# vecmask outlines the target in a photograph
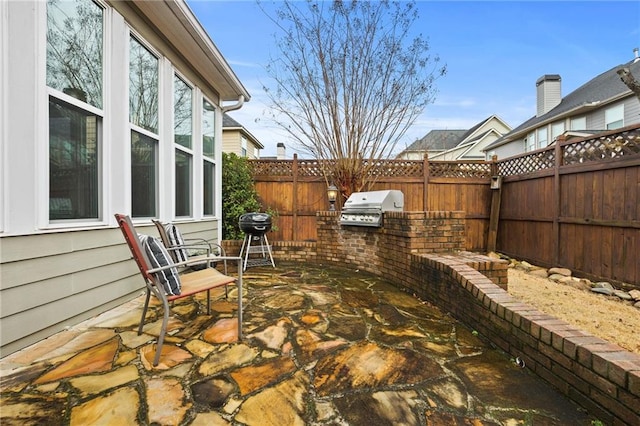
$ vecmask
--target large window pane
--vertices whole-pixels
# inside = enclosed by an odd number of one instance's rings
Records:
[[[570,122],[571,130],[583,130],[587,129],[586,121],[586,117],[580,117],[576,118],[572,118]]]
[[[605,127],[610,130],[619,128],[623,127],[624,119],[624,106],[625,105],[621,104],[614,107],[605,110]]]
[[[552,140],[556,140],[556,138],[564,132],[564,122],[560,122],[558,123],[554,123],[551,128],[551,136]]]
[[[132,192],[132,216],[137,217],[156,217],[156,211],[157,189],[156,182],[157,172],[156,168],[157,160],[157,141],[152,138],[136,132],[132,130],[131,134]]]
[[[547,146],[548,144],[548,131],[547,127],[544,127],[537,130],[537,147],[539,148],[543,148]]]
[[[208,161],[204,161],[204,174],[203,172],[204,180],[203,184],[204,192],[204,202],[203,215],[214,215],[215,212],[214,207],[214,184],[215,168],[214,164]]]
[[[130,41],[130,58],[129,81],[130,85],[129,96],[129,114],[131,123],[154,133],[158,133],[158,59],[137,40],[131,36]]]
[[[212,104],[205,100],[203,102],[202,131],[203,137],[203,155],[208,156],[206,157],[214,158],[214,154],[215,118],[215,110]]]
[[[47,85],[94,106],[102,109],[103,55],[103,9],[91,1],[83,0],[48,0],[47,5],[47,71],[46,75]]]
[[[49,216],[50,220],[69,219],[99,219],[99,137],[101,130],[101,118],[51,97],[49,103]]]
[[[176,150],[175,169],[175,177],[176,181],[175,194],[175,212],[176,216],[191,216],[191,195],[192,191],[191,187],[192,177],[192,156],[179,150]]]
[[[174,142],[187,148],[191,148],[192,144],[192,89],[182,80],[176,76],[174,78]]]

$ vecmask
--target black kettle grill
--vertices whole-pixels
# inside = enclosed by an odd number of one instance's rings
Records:
[[[250,213],[246,213],[240,216],[239,223],[240,230],[246,234],[250,234],[255,237],[263,235],[271,230],[272,224],[271,216],[266,213],[252,212]]]
[[[243,214],[239,218],[239,227],[245,234],[245,236],[240,253],[240,257],[243,258],[243,270],[251,266],[262,266],[271,265],[275,267],[271,250],[266,233],[270,231],[272,227],[272,222],[270,214],[255,212]],[[249,258],[249,254],[259,255],[258,258]],[[257,244],[252,246],[252,242]]]

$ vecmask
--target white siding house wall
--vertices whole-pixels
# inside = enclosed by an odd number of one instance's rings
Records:
[[[222,148],[224,152],[229,153],[235,153],[237,156],[241,156],[241,135],[239,131],[235,130],[228,130],[223,132],[223,137],[222,135],[223,144]]]
[[[175,33],[162,35],[148,24],[128,2],[100,3],[104,8],[104,110],[100,172],[100,216],[97,220],[49,222],[49,165],[48,88],[46,84],[46,1],[8,1],[0,4],[0,184],[0,356],[4,356],[136,296],[144,285],[112,214],[131,212],[131,157],[128,106],[128,51],[130,32],[135,34],[159,55],[160,71],[159,187],[158,218],[166,222],[174,220],[174,165],[172,80],[177,71],[194,87],[193,216],[178,222],[184,236],[217,241],[221,204],[221,189],[222,115],[214,82],[206,81],[165,40]],[[203,216],[202,141],[199,122],[203,97],[216,106],[215,147],[215,215]],[[139,232],[157,236],[155,228],[148,219],[134,221]],[[234,81],[232,74],[227,81]]]
[[[523,139],[521,139],[494,148],[490,151],[487,152],[487,160],[491,158],[495,154],[499,159],[504,159],[513,156],[521,154],[525,151],[525,142]]]
[[[640,100],[636,97],[632,97],[624,100],[624,126],[630,125],[636,122],[640,122]]]

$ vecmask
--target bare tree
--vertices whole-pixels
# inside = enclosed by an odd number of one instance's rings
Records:
[[[622,81],[636,96],[640,101],[640,81],[636,80],[634,76],[627,67],[617,69],[617,73],[620,77]]]
[[[278,39],[279,54],[266,68],[275,83],[275,89],[265,88],[273,105],[272,117],[302,149],[318,159],[326,179],[336,184],[344,197],[369,187],[374,179],[370,173],[380,159],[388,158],[399,140],[428,104],[433,102],[435,95],[434,80],[446,73],[446,67],[438,67],[439,57],[429,55],[429,44],[421,34],[412,38],[411,27],[418,17],[415,2],[367,1],[334,1],[328,2],[309,0],[302,2],[285,0],[272,18],[282,33]]]

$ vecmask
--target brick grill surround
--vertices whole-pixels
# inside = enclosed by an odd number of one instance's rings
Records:
[[[339,212],[317,212],[318,242],[272,242],[274,258],[278,260],[329,263],[365,270],[389,279],[392,283],[439,307],[487,338],[498,347],[513,356],[522,358],[528,368],[608,425],[640,425],[640,356],[592,335],[515,299],[507,292],[508,266],[506,262],[475,253],[465,252],[465,212],[385,212],[383,228],[339,226]],[[224,241],[228,255],[238,255],[241,241]]]

